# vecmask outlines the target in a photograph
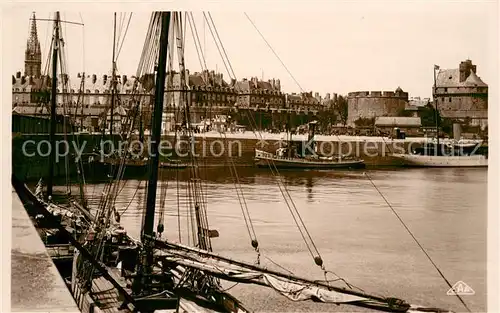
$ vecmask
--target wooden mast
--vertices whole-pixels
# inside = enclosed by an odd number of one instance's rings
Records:
[[[433,95],[434,97],[435,111],[435,115],[436,133],[437,145],[437,149],[439,149],[439,117],[437,101],[436,92],[437,92],[436,77],[436,70],[438,70],[440,66],[434,65],[433,71],[434,81],[434,91]]]
[[[161,12],[161,32],[159,52],[157,71],[155,93],[155,103],[153,115],[149,164],[149,176],[147,192],[146,212],[144,219],[144,227],[142,233],[143,237],[146,235],[153,236],[155,207],[156,203],[156,195],[158,175],[159,159],[159,145],[161,138],[161,130],[164,96],[167,52],[168,44],[168,37],[171,13],[169,12]]]
[[[113,130],[114,110],[114,106],[116,87],[115,79],[116,73],[115,53],[116,47],[116,11],[114,14],[114,22],[113,39],[112,60],[112,75],[111,84],[112,88],[111,93],[111,106],[110,110],[111,110],[110,114],[111,118],[110,125],[110,136],[112,141],[113,139]]]
[[[54,37],[54,41],[52,61],[52,79],[51,102],[50,131],[49,138],[50,144],[49,169],[48,177],[47,182],[47,198],[52,197],[53,187],[54,164],[55,162],[55,142],[56,120],[56,108],[57,76],[57,66],[59,43],[59,24],[60,16],[58,10],[55,15],[54,28],[55,32]]]

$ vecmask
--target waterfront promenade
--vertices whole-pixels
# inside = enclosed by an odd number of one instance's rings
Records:
[[[45,248],[20,199],[14,190],[12,193],[12,237],[11,260],[11,312],[79,312],[78,308],[57,269],[47,253]]]

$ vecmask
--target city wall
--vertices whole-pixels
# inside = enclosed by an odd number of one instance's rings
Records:
[[[408,93],[404,92],[382,91],[361,91],[357,92],[353,92],[349,93],[347,98],[348,108],[348,117],[347,124],[353,126],[355,121],[360,118],[373,118],[379,116],[397,116],[401,111],[405,109],[405,106],[408,101]]]
[[[271,152],[273,152],[285,142],[278,139],[270,139],[260,140],[253,138],[225,138],[221,136],[205,137],[197,136],[191,146],[198,157],[199,165],[211,167],[226,166],[232,162],[237,166],[244,166],[249,167],[254,166],[255,148]],[[336,156],[340,155],[357,156],[363,159],[368,167],[400,166],[400,162],[389,156],[393,152],[403,152],[408,151],[409,146],[416,147],[422,144],[416,141],[406,140],[391,141],[358,139],[352,136],[352,138],[332,141],[319,138],[317,142],[317,151],[322,154]],[[18,135],[13,137],[12,164],[13,171],[19,178],[35,180],[47,176],[48,168],[47,144],[41,141],[48,141],[48,135]],[[73,148],[73,144],[87,154],[81,158],[84,163],[88,162],[89,155],[95,148],[100,149],[101,135],[87,135],[69,136],[68,141]],[[71,147],[70,160],[67,164],[65,158],[61,156],[55,166],[54,174],[59,177],[65,177],[67,167],[72,175],[76,174],[77,170],[74,160],[74,149]],[[162,152],[166,155],[173,150],[169,149],[174,146],[174,137],[164,135]],[[177,142],[182,159],[188,162],[189,158],[182,156],[187,151],[189,144],[187,140]],[[56,135],[56,141],[64,141],[63,135]],[[40,155],[36,150],[38,145],[42,146],[41,150],[44,155]],[[59,148],[60,153],[64,153],[64,144],[60,143]],[[85,173],[87,181],[92,179],[92,173]],[[29,156],[23,153],[23,143],[28,154],[34,154]],[[118,148],[118,137],[113,140],[115,145]]]

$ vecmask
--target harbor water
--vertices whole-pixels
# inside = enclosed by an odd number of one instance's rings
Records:
[[[281,171],[280,174],[314,241],[327,269],[368,293],[401,298],[411,303],[447,308],[460,312],[466,311],[457,297],[447,294],[449,287],[385,201],[382,194],[411,231],[452,285],[461,280],[474,290],[475,294],[461,296],[472,312],[486,312],[487,169],[444,169],[396,169],[369,171]],[[324,273],[315,263],[301,236],[272,174],[267,170],[245,168],[238,171],[239,180],[261,251],[260,264],[271,269],[286,271],[311,279],[325,280]],[[252,248],[233,180],[229,170],[203,169],[201,174],[210,228],[218,231],[221,236],[212,239],[213,251],[228,257],[253,263],[257,261],[257,254]],[[164,207],[165,232],[161,237],[173,241],[189,244],[188,229],[189,214],[186,207],[187,171],[161,170],[163,181],[159,183],[157,207]],[[317,312],[362,311],[356,307],[290,301],[272,290],[264,287],[223,282],[223,286],[252,310],[259,312]],[[126,180],[116,203],[116,209],[122,214],[121,222],[131,236],[139,238],[144,204],[144,181]],[[96,206],[105,184],[91,181],[85,188],[91,205]],[[336,286],[347,286],[341,281],[334,281],[336,276],[330,273],[326,276]],[[58,186],[55,191],[63,192],[66,187]],[[163,202],[162,190],[166,193]],[[156,212],[159,221],[161,212]]]

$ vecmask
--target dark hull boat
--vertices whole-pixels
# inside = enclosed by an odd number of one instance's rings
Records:
[[[365,164],[363,160],[335,158],[294,158],[290,158],[255,149],[255,162],[258,167],[264,167],[275,166],[276,168],[297,169],[351,169],[364,168]]]
[[[293,142],[291,133],[285,147],[277,149],[274,154],[257,149],[255,149],[255,164],[259,167],[293,169],[353,169],[364,168],[365,164],[363,160],[351,157],[338,156],[338,157],[318,155],[315,150],[316,143],[314,139],[317,121],[308,122],[309,133],[308,138],[308,142]]]
[[[98,160],[88,163],[85,168],[85,172],[88,176],[98,180],[101,179],[106,179],[112,176],[116,176],[119,171],[122,178],[139,178],[147,176],[148,167],[147,160],[122,159],[112,158],[106,158],[103,160]]]

